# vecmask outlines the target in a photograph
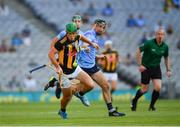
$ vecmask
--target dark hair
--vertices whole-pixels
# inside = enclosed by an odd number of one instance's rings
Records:
[[[106,25],[107,24],[105,20],[101,19],[96,19],[94,22],[94,24],[101,24]]]

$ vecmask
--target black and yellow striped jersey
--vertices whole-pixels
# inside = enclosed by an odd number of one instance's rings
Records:
[[[102,53],[103,54],[107,57],[106,58],[102,60],[102,66],[103,72],[110,72],[108,73],[116,72],[117,67],[118,63],[118,58],[119,56],[117,51],[113,50],[107,50]]]
[[[73,66],[74,61],[75,63],[76,57],[77,49],[80,37],[80,35],[78,35],[76,36],[74,41],[69,41],[66,35],[64,37],[56,42],[54,46],[58,51],[58,59],[59,65],[60,65],[62,69],[64,74],[69,74],[73,73],[77,66]]]

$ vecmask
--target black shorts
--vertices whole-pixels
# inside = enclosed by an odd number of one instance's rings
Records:
[[[160,66],[152,68],[150,67],[145,67],[148,69],[142,72],[141,73],[141,83],[144,84],[149,84],[151,78],[152,79],[162,79],[161,69]]]
[[[92,75],[99,71],[100,69],[96,64],[91,68],[82,68],[81,66],[81,69],[91,76]]]

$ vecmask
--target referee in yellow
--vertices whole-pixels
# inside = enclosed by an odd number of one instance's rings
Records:
[[[162,84],[162,77],[161,70],[160,66],[161,58],[164,57],[165,64],[166,66],[166,70],[168,78],[172,75],[171,70],[169,57],[169,53],[168,46],[164,41],[165,31],[161,28],[156,31],[156,37],[153,39],[146,41],[143,45],[138,48],[136,53],[137,61],[137,62],[139,66],[139,70],[141,73],[141,87],[137,92],[135,96],[132,100],[131,105],[131,109],[132,111],[136,111],[137,104],[138,100],[142,95],[148,91],[148,85],[150,81],[151,78],[154,88],[152,95],[151,101],[149,107],[149,111],[156,111],[155,104],[159,96]],[[143,54],[141,57],[141,53],[143,52]]]

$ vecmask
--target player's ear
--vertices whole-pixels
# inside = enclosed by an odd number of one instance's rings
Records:
[[[93,29],[94,28],[98,25],[94,23],[95,24],[92,24]]]

